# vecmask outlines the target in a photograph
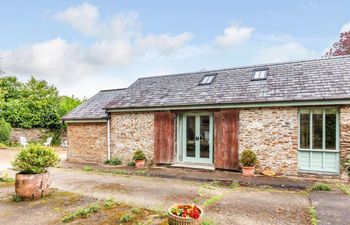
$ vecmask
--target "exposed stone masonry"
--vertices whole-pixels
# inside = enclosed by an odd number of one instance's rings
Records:
[[[259,169],[270,168],[279,174],[288,175],[297,175],[298,151],[297,152],[298,138],[298,109],[290,107],[288,108],[266,108],[246,109],[240,110],[240,132],[239,136],[240,142],[240,153],[245,149],[251,149],[256,152],[259,163],[257,168]]]
[[[147,158],[148,162],[150,162],[153,160],[154,150],[154,113],[111,113],[111,153],[113,158],[115,156],[121,159],[125,163],[131,161],[133,156],[133,152],[138,149],[142,150],[145,154]]]

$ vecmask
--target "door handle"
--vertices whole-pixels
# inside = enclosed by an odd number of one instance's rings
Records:
[[[199,136],[196,136],[195,139],[197,141],[199,141],[200,137],[199,139]]]

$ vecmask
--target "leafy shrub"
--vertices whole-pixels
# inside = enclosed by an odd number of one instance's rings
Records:
[[[314,184],[311,188],[312,191],[330,191],[332,190],[330,186],[327,184],[318,182]]]
[[[122,223],[126,223],[129,222],[133,220],[134,216],[128,213],[123,214],[120,218],[120,220]]]
[[[6,149],[7,147],[7,145],[3,143],[0,143],[0,149]]]
[[[85,166],[84,165],[83,170],[89,172],[94,170],[93,167],[89,166]]]
[[[4,118],[0,118],[0,142],[7,142],[9,140],[10,134],[12,129],[10,123],[6,122]]]
[[[257,157],[255,153],[251,150],[247,149],[243,151],[240,157],[240,162],[241,162],[243,166],[251,167],[255,166],[257,161]]]
[[[9,183],[13,183],[16,181],[14,179],[10,177],[7,173],[4,173],[0,178],[0,182]]]
[[[144,152],[141,150],[137,150],[134,152],[133,159],[134,160],[145,160],[146,158]]]
[[[63,218],[62,221],[63,222],[65,223],[73,221],[80,218],[85,218],[91,214],[94,213],[98,212],[102,209],[97,205],[91,205],[87,207],[79,209],[71,213],[70,213]]]
[[[122,163],[122,162],[119,158],[115,157],[114,157],[109,160],[107,160],[103,163],[107,164],[112,165],[121,165]]]
[[[135,165],[135,162],[133,161],[130,162],[129,163],[128,161],[127,166],[132,167],[136,166]]]
[[[112,198],[107,198],[104,202],[104,208],[107,209],[111,208],[119,204]]]
[[[31,145],[26,149],[20,151],[17,155],[14,162],[12,162],[13,169],[20,173],[25,174],[38,174],[47,172],[47,168],[56,166],[59,161],[59,157],[58,156],[53,149],[39,145]]]
[[[23,201],[22,197],[16,194],[13,194],[11,198],[11,201],[15,202],[19,202]]]
[[[135,207],[131,209],[131,212],[135,214],[139,214],[141,211],[139,208]]]

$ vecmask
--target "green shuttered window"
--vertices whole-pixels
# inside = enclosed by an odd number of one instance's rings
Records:
[[[299,114],[299,126],[298,167],[300,171],[313,172],[339,173],[339,114],[337,109],[331,108],[316,108],[314,109],[300,109]]]

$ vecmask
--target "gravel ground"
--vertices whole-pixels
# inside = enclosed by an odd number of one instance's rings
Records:
[[[66,169],[54,169],[50,171],[53,181],[52,186],[58,189],[78,193],[92,197],[103,199],[111,196],[119,201],[145,208],[166,210],[171,204],[182,202],[206,204],[205,211],[206,217],[211,218],[219,224],[242,224],[246,225],[255,224],[309,224],[309,219],[308,208],[311,206],[307,195],[302,192],[282,191],[278,191],[270,189],[236,188],[232,189],[213,186],[208,184],[185,181],[160,178],[103,174]]]
[[[308,195],[303,192],[275,190],[267,188],[251,188],[241,187],[232,189],[219,187],[201,182],[193,182],[182,180],[151,177],[118,175],[112,174],[102,174],[95,172],[87,172],[77,169],[70,169],[56,168],[50,170],[50,174],[52,181],[52,187],[56,188],[61,191],[65,191],[82,195],[91,198],[104,199],[108,197],[112,197],[119,201],[145,208],[165,211],[171,205],[175,203],[196,203],[201,205],[205,205],[204,210],[205,217],[214,220],[217,224],[232,225],[246,225],[293,224],[309,224],[309,214],[308,210],[310,206]],[[10,159],[13,160],[14,153],[6,153],[3,149],[0,153],[0,162],[3,168],[7,168],[9,164]],[[12,176],[15,172],[7,170]],[[27,215],[31,212],[24,212],[23,215]],[[25,207],[20,210],[27,211]],[[22,218],[20,213],[17,218]],[[36,219],[40,220],[41,216]]]

